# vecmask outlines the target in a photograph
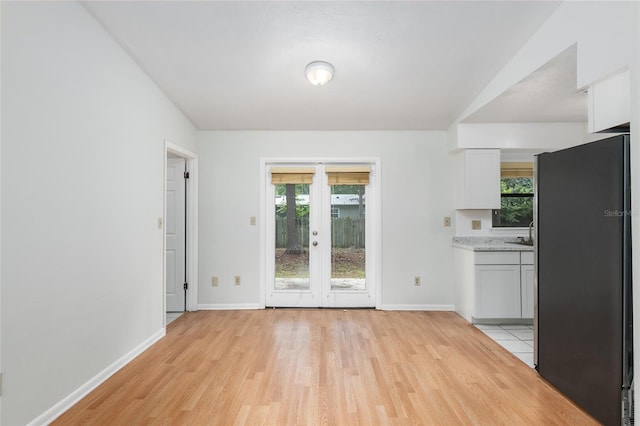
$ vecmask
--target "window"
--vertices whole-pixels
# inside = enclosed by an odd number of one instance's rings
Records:
[[[492,221],[492,226],[500,228],[511,227],[528,227],[533,220],[533,167],[532,163],[501,163],[501,208],[497,210],[493,210]]]

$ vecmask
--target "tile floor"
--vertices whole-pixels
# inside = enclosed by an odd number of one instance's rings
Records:
[[[184,313],[182,312],[167,312],[166,315],[166,325],[168,325],[173,321],[179,317]]]
[[[512,353],[532,368],[534,367],[533,360],[533,353],[534,337],[532,325],[488,325],[476,324],[475,326],[499,344]]]

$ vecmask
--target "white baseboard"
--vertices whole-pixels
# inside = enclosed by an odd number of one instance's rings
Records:
[[[259,304],[198,304],[198,310],[251,310],[264,309],[264,307]]]
[[[386,304],[376,307],[376,309],[383,310],[412,311],[455,311],[455,305],[428,305],[406,304]],[[198,310],[253,310],[264,309],[264,307],[259,304],[198,304]]]
[[[380,310],[399,311],[454,311],[456,306],[452,305],[424,305],[402,304],[387,304],[376,307]]]
[[[166,333],[165,327],[151,336],[139,345],[103,370],[69,395],[32,421],[27,425],[31,426],[48,425],[79,401],[109,378],[131,361],[167,334]]]

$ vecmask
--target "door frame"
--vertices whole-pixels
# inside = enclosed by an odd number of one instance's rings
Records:
[[[163,327],[165,327],[166,321],[166,232],[167,202],[166,198],[167,184],[167,156],[170,154],[184,158],[189,172],[189,178],[187,182],[187,231],[186,229],[187,243],[185,247],[187,259],[186,269],[189,285],[186,301],[187,311],[198,311],[198,266],[198,155],[165,139],[164,153],[163,190],[163,220],[162,224],[163,234],[163,255],[162,265],[163,269],[162,273],[163,279],[162,289],[163,309]]]
[[[266,289],[268,284],[267,267],[267,249],[266,245],[268,240],[267,233],[268,229],[266,207],[267,185],[271,184],[266,175],[268,165],[272,163],[298,165],[302,163],[316,163],[338,165],[343,164],[366,163],[373,164],[375,171],[370,178],[374,188],[366,204],[372,208],[367,210],[367,219],[371,221],[371,234],[367,244],[367,251],[371,250],[371,257],[373,265],[371,269],[371,277],[366,276],[373,288],[374,306],[377,310],[381,303],[382,297],[381,269],[382,253],[381,200],[382,196],[381,185],[382,168],[380,157],[260,157],[260,234],[259,238],[260,252],[260,308],[266,308]]]

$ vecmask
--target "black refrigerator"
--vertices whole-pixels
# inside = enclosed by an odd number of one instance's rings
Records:
[[[631,272],[631,225],[629,135],[621,135],[559,151],[537,155],[535,167],[535,209],[536,303],[534,323],[535,339],[534,363],[540,375],[604,425],[631,424],[631,389],[633,374]]]

